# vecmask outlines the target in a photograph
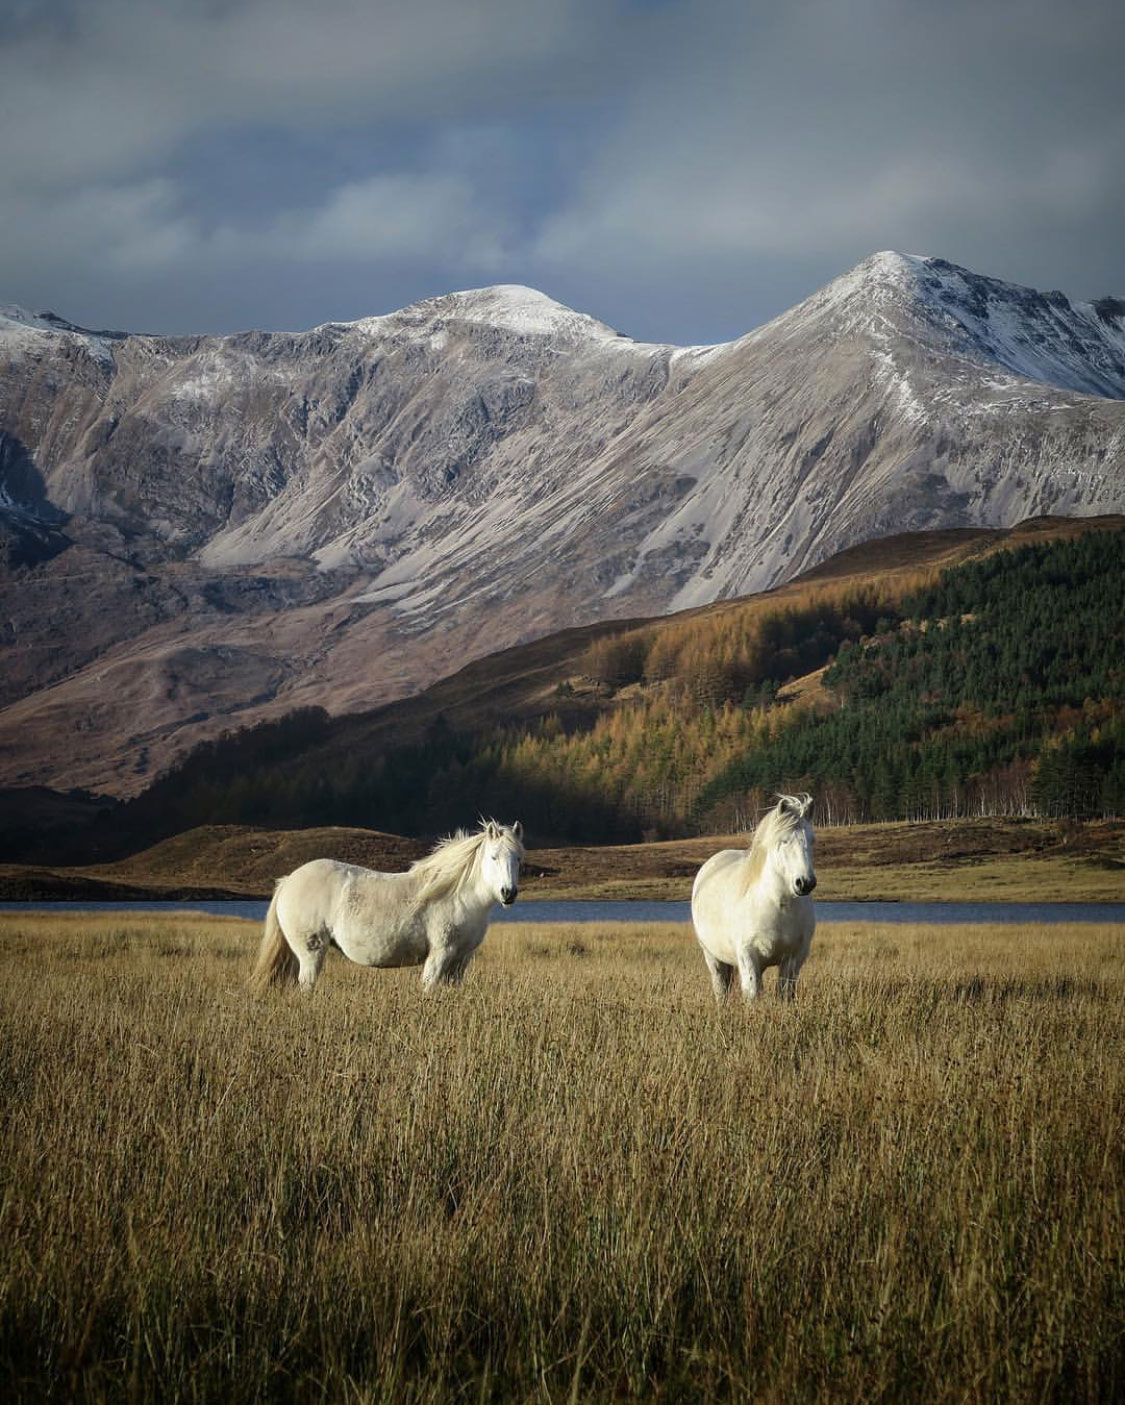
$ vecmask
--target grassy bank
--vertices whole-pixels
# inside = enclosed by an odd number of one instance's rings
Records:
[[[794,1004],[714,1012],[702,963],[686,928],[494,928],[463,989],[423,998],[415,971],[368,973],[334,958],[315,996],[251,1000],[244,985],[256,930],[230,921],[79,917],[0,917],[0,1097],[4,1123],[0,1215],[0,1386],[8,1398],[184,1400],[656,1399],[1121,1400],[1125,1378],[1125,933],[1108,927],[977,929],[823,927]]]
[[[817,837],[820,900],[924,900],[1125,902],[1125,823],[1109,821],[1081,823],[986,818],[820,828]],[[377,869],[401,870],[427,851],[424,842],[339,826],[299,831],[275,831],[233,826],[202,826],[111,864],[60,869],[0,865],[0,897],[14,900],[266,897],[277,879],[311,858],[326,856]],[[533,835],[522,885],[525,897],[548,899],[688,899],[697,869],[717,849],[748,844],[744,833],[624,846],[540,848]]]

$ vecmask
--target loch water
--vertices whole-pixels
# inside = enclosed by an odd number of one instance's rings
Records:
[[[1125,924],[1125,903],[1074,903],[826,901],[815,905],[819,923],[986,924],[1102,923]],[[528,900],[520,900],[509,909],[495,908],[492,923],[689,923],[691,906],[685,901]],[[265,900],[223,901],[113,901],[0,902],[0,912],[80,912],[97,913],[192,912],[262,921],[268,908]]]

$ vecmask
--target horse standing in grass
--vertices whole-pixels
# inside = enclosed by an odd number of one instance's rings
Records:
[[[297,982],[303,991],[312,991],[330,944],[359,965],[377,967],[422,966],[422,987],[460,982],[471,957],[484,938],[491,909],[497,901],[506,907],[515,902],[524,850],[520,823],[510,827],[488,820],[474,833],[459,832],[403,873],[382,873],[328,859],[310,861],[276,883],[252,980],[255,990]]]
[[[806,818],[813,800],[809,795],[782,796],[756,827],[749,850],[722,850],[707,860],[697,874],[692,893],[692,921],[710,973],[716,1000],[721,1003],[727,996],[737,967],[745,1000],[753,1000],[759,994],[763,969],[778,965],[778,995],[784,999],[793,999],[798,973],[809,953],[815,925],[814,903],[809,896],[817,884],[813,861],[814,830]]]

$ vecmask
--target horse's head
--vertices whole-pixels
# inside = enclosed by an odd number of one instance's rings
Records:
[[[813,859],[814,837],[812,825],[807,818],[812,806],[812,796],[805,794],[801,796],[780,795],[775,812],[777,823],[777,839],[773,854],[773,863],[787,891],[799,897],[808,896],[817,885]]]
[[[481,872],[486,886],[494,899],[507,907],[514,903],[518,893],[520,867],[524,854],[522,825],[518,821],[511,827],[489,820],[484,825],[484,838],[481,853]]]

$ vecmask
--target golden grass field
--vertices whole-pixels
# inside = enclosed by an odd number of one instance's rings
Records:
[[[464,986],[424,998],[415,971],[363,972],[334,955],[315,994],[251,998],[246,988],[256,926],[193,916],[4,915],[0,922],[2,1173],[0,1180],[0,1390],[6,1400],[703,1400],[1121,1401],[1125,1382],[1125,930],[1107,926],[976,928],[822,925],[794,1003],[713,1008],[703,965],[686,926],[493,928]]]

